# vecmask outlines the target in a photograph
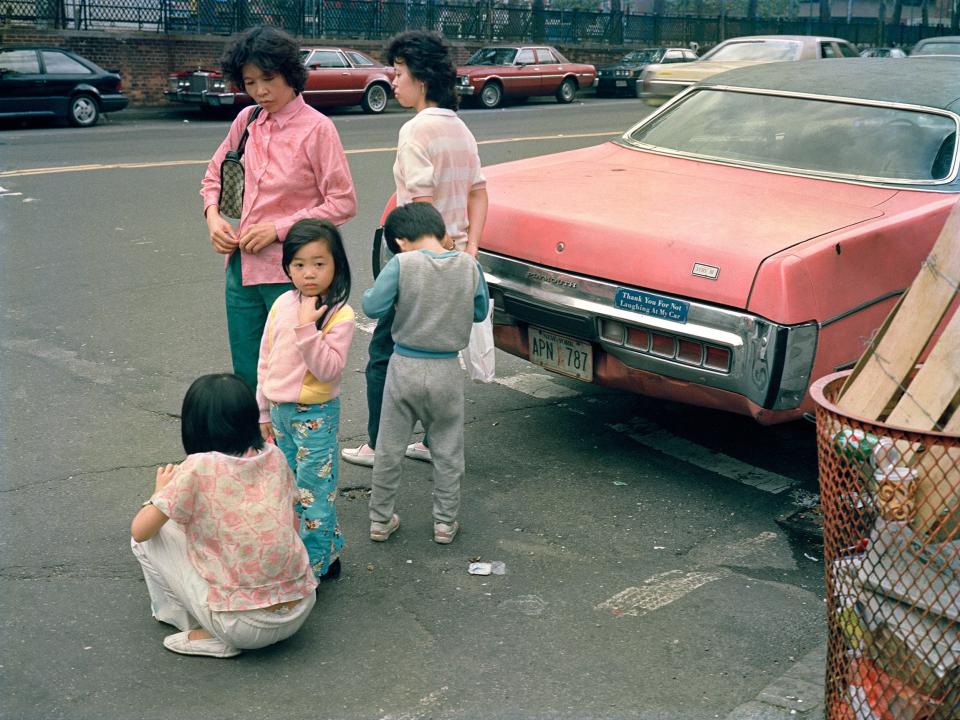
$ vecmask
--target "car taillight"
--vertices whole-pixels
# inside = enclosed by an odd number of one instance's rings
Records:
[[[704,366],[708,368],[724,372],[729,372],[730,366],[731,354],[729,349],[725,348],[710,346],[706,346],[706,355],[704,359]]]

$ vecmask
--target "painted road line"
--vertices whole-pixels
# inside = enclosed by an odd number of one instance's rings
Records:
[[[675,570],[656,575],[643,582],[640,587],[629,587],[602,603],[595,606],[597,610],[610,610],[616,617],[625,616],[640,617],[676,601],[698,588],[732,574],[733,573],[723,567],[711,572],[698,571],[686,572]]]
[[[551,377],[538,373],[523,373],[506,377],[495,377],[495,383],[538,399],[550,399],[565,398],[580,395],[580,392],[555,382]]]
[[[20,177],[40,175],[109,170],[149,169],[190,165],[207,165],[211,161],[207,158],[200,160],[188,160],[77,165],[33,168],[4,171],[0,172],[0,178]],[[585,133],[524,136],[480,141],[477,145],[493,145],[524,142],[531,142],[618,136],[622,134],[621,130]],[[396,145],[386,147],[360,148],[345,151],[346,156],[376,153],[396,153]]]
[[[361,315],[357,315],[356,320],[356,329],[367,334],[372,334],[376,327],[377,323],[375,320],[367,319],[363,320]]]
[[[629,587],[595,606],[595,610],[608,610],[616,617],[628,616],[640,617],[673,603],[701,587],[734,574],[732,570],[724,567],[696,567],[690,571],[674,570],[657,574],[645,580],[638,585]],[[768,543],[778,537],[776,533],[764,532],[758,536],[728,545],[717,552],[712,559],[716,565],[737,562],[756,554]]]
[[[783,493],[798,485],[799,481],[743,462],[722,453],[717,452],[675,435],[652,422],[635,418],[628,424],[619,423],[610,425],[611,429],[624,434],[634,441],[675,458],[735,481],[774,494]]]

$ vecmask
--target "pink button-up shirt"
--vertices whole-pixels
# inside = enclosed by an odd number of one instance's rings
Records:
[[[296,221],[306,218],[325,219],[340,226],[356,214],[356,198],[352,178],[339,136],[332,121],[305,103],[302,96],[298,95],[277,113],[262,112],[250,126],[243,160],[245,168],[244,197],[238,236],[250,225],[271,221],[277,230],[278,240],[256,254],[240,253],[243,285],[289,282],[281,267],[282,243],[289,229]],[[209,206],[217,204],[220,190],[220,165],[227,152],[237,147],[253,107],[240,112],[208,165],[200,190],[205,212]]]

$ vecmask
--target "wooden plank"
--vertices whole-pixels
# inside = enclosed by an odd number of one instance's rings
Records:
[[[950,213],[934,247],[882,336],[876,337],[874,352],[865,354],[855,369],[855,380],[847,385],[837,403],[838,407],[848,413],[871,419],[879,419],[889,402],[896,397],[900,389],[950,305],[956,292],[955,285],[960,277],[960,203],[956,203]]]
[[[946,423],[943,429],[943,432],[955,435],[960,435],[960,409],[955,409],[953,415]]]
[[[960,540],[960,447],[937,444],[926,448],[917,455],[914,467],[918,473],[916,486],[913,490],[915,511],[910,523],[913,529],[925,538],[925,542],[938,543]]]
[[[960,311],[955,313],[922,366],[910,383],[908,391],[904,394],[885,422],[891,425],[922,430],[938,430],[937,422],[956,397],[960,389]]]

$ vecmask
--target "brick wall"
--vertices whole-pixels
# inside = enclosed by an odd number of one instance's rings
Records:
[[[132,105],[153,106],[166,104],[163,94],[169,73],[198,67],[215,69],[219,67],[218,59],[230,38],[220,36],[132,32],[52,30],[30,27],[8,26],[0,28],[0,44],[40,44],[67,48],[107,69],[118,71],[122,75],[124,92],[130,97]],[[557,47],[572,61],[600,64],[609,62],[623,54],[624,48],[574,46]],[[382,53],[383,41],[358,40],[302,39],[302,45],[345,45],[369,53],[379,59]],[[479,47],[481,43],[451,42],[455,61],[462,62]]]

